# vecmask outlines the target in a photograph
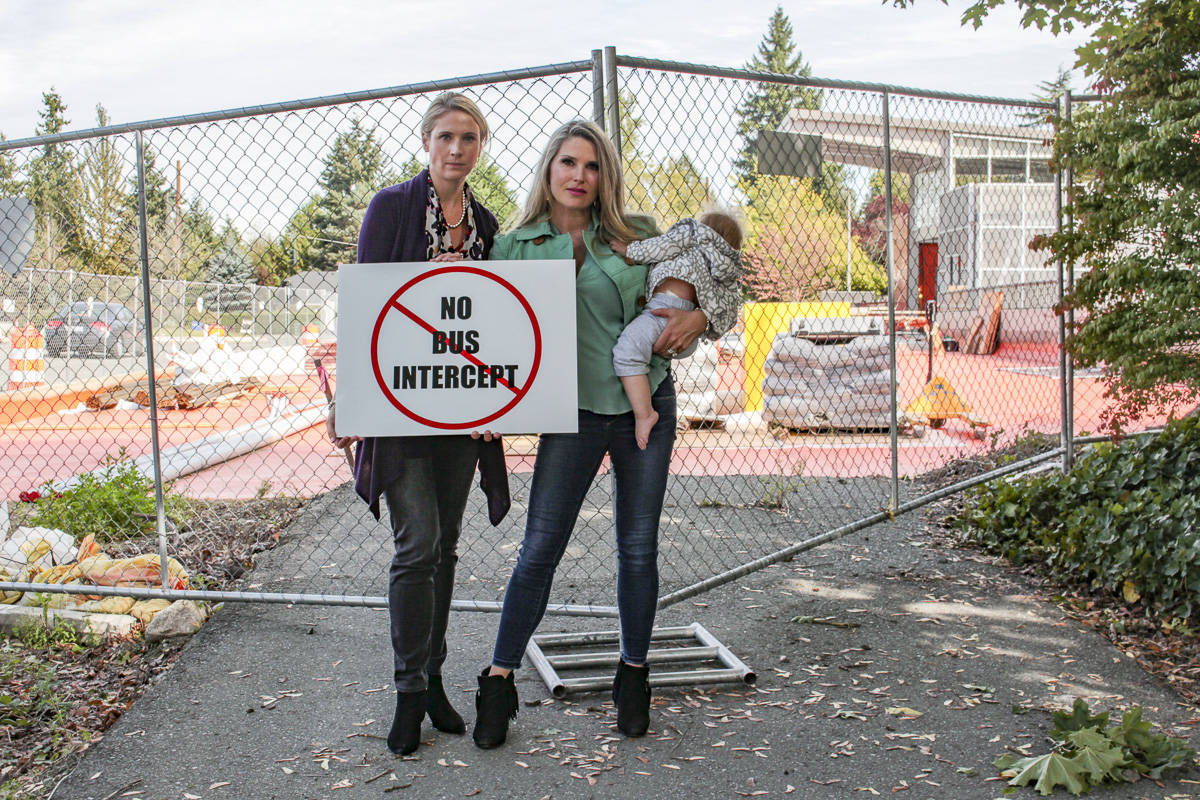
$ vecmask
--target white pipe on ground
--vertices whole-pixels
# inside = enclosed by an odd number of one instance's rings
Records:
[[[166,482],[232,459],[279,441],[288,436],[316,425],[325,419],[327,408],[325,402],[317,402],[301,408],[294,413],[286,416],[280,414],[281,409],[273,404],[270,413],[262,419],[221,433],[212,434],[202,439],[163,449],[160,457],[162,481]],[[142,476],[153,479],[153,453],[135,458],[132,462]],[[79,484],[82,474],[53,483],[53,491],[65,491]],[[104,469],[97,469],[87,474],[99,479],[103,478]]]

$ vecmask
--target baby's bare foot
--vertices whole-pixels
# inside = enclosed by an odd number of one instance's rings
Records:
[[[656,411],[651,410],[648,416],[635,416],[635,437],[639,448],[643,450],[647,449],[649,435],[654,425],[658,422],[659,416]]]

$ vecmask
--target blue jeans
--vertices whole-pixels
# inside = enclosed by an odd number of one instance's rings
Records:
[[[643,664],[648,652],[658,596],[658,532],[676,426],[676,404],[671,375],[666,376],[651,399],[660,418],[651,431],[646,451],[636,447],[633,412],[605,416],[580,409],[578,434],[546,434],[541,437],[536,458],[523,545],[506,590],[493,659],[494,665],[514,670],[520,666],[525,647],[544,615],[555,570],[565,550],[585,497],[606,453],[610,456],[615,485],[614,518],[618,559],[617,593],[621,633],[621,658],[628,663]]]

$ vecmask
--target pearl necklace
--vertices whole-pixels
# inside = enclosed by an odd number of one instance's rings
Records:
[[[465,184],[462,191],[462,204],[460,217],[455,223],[451,224],[447,221],[447,227],[451,230],[458,228],[464,223],[467,211],[467,200]]]

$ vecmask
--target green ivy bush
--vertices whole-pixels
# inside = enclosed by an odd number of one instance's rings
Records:
[[[1082,454],[1069,474],[1052,471],[1021,480],[995,483],[972,492],[956,521],[969,541],[1016,564],[1042,563],[1058,575],[1086,584],[1090,589],[1120,593],[1130,604],[1141,601],[1147,611],[1160,618],[1185,620],[1200,615],[1200,417],[1172,420],[1160,434],[1099,444]]]
[[[56,492],[45,486],[35,501],[37,510],[30,521],[32,525],[59,529],[72,535],[77,541],[91,533],[98,543],[136,538],[153,532],[155,528],[155,501],[152,481],[141,474],[122,448],[116,457],[107,456],[99,470],[83,475],[77,485],[62,492]]]

